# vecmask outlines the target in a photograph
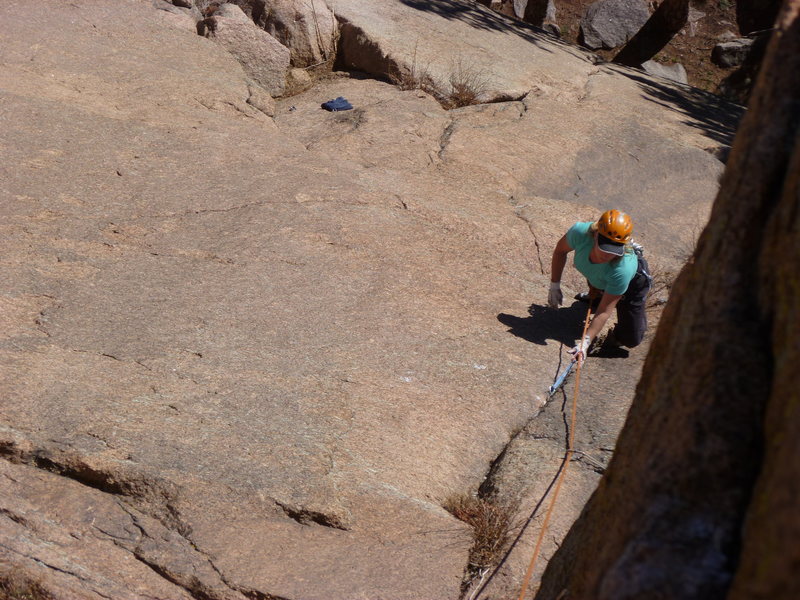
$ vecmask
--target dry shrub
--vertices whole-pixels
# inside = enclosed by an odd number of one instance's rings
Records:
[[[415,46],[412,55],[411,65],[406,69],[396,70],[389,75],[392,82],[402,90],[412,90],[419,89],[436,96],[435,83],[430,73],[429,66],[418,63],[417,54],[417,43]]]
[[[448,81],[449,90],[442,91],[431,74],[430,67],[419,63],[417,57],[417,49],[415,44],[410,67],[396,70],[389,75],[391,82],[403,90],[411,90],[420,89],[435,97],[445,109],[450,109],[463,107],[481,103],[483,95],[489,90],[491,77],[486,70],[479,68],[468,62],[459,59],[452,64]]]
[[[665,305],[676,277],[675,273],[671,271],[654,270],[652,274],[652,282],[651,287],[646,304],[646,308],[649,309],[660,307]]]
[[[409,69],[405,70],[396,71],[390,74],[391,82],[402,90],[422,90],[436,97],[438,95],[435,87],[435,83],[427,69],[412,65]]]
[[[646,309],[651,310],[660,308],[665,305],[670,295],[673,286],[680,272],[687,264],[691,264],[694,260],[693,255],[694,248],[691,253],[684,254],[684,263],[677,268],[677,270],[673,267],[665,267],[659,260],[653,260],[649,261],[650,271],[652,277],[651,286],[646,302]]]
[[[491,77],[487,71],[476,66],[472,63],[459,59],[452,65],[449,79],[450,91],[445,103],[447,108],[457,108],[480,103],[484,94],[488,91]]]
[[[474,534],[474,541],[469,553],[469,565],[471,570],[478,571],[482,569],[491,568],[499,563],[508,545],[514,525],[514,519],[517,509],[516,503],[504,503],[496,500],[480,498],[464,494],[452,497],[444,503],[444,508],[454,516],[472,527]]]
[[[0,600],[54,600],[54,598],[40,583],[26,574],[12,569],[4,565],[0,570]]]

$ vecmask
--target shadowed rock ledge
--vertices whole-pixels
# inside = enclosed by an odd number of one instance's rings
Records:
[[[432,95],[360,76],[329,76],[295,97],[268,99],[229,51],[186,24],[189,16],[157,9],[145,0],[8,1],[0,8],[2,116],[2,236],[0,464],[0,562],[59,595],[73,598],[459,598],[471,543],[471,529],[441,508],[452,495],[476,492],[511,439],[551,439],[533,462],[532,488],[518,484],[532,472],[496,469],[511,493],[534,495],[558,457],[559,416],[551,403],[536,422],[564,346],[578,334],[580,306],[545,312],[548,253],[567,226],[612,203],[637,215],[637,236],[664,271],[680,266],[717,190],[722,163],[706,149],[728,145],[738,108],[724,104],[715,118],[695,92],[614,67],[600,66],[532,31],[510,32],[481,12],[446,13],[407,2],[337,2],[334,11],[407,66],[416,47],[419,56],[507,53],[493,76],[518,99],[446,111]],[[602,457],[622,423],[645,351],[643,346],[625,363],[598,360],[590,378],[584,447]],[[598,474],[588,467],[561,519],[565,531],[594,487]],[[430,34],[417,43],[382,28],[381,15],[396,15]],[[354,104],[354,111],[328,114],[319,104],[342,94]],[[563,282],[568,292],[578,292],[584,283],[573,272]]]

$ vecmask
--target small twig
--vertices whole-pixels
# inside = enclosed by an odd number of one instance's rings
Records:
[[[324,60],[324,61],[313,64],[303,68],[304,70],[308,70],[319,66],[327,64],[328,60],[329,59]]]
[[[592,458],[590,455],[585,452],[578,450],[574,449],[570,451],[575,454],[579,454],[586,458],[586,460],[598,468],[604,471],[606,470],[606,467]]]
[[[468,600],[474,600],[475,596],[480,590],[486,575],[490,569],[484,567],[481,572],[480,580],[470,596]]]

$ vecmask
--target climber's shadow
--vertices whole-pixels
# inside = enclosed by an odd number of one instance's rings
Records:
[[[500,322],[509,327],[509,332],[521,338],[539,345],[546,345],[548,340],[553,340],[568,346],[572,346],[580,335],[588,307],[586,303],[576,301],[570,306],[557,309],[552,309],[546,306],[533,304],[528,309],[529,317],[519,317],[501,312],[497,317]]]

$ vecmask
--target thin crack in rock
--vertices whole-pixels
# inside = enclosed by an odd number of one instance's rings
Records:
[[[601,73],[601,70],[598,66],[587,73],[587,77],[582,90],[578,97],[578,103],[585,101],[591,94],[592,88],[594,83],[593,81],[593,77]]]
[[[86,577],[79,574],[79,573],[62,568],[56,566],[48,563],[41,559],[31,555],[24,553],[0,543],[0,549],[4,550],[4,551],[13,553],[20,557],[31,561],[46,568],[75,578],[82,582],[90,583],[90,580]]]
[[[45,326],[45,322],[44,322],[46,318],[45,311],[41,311],[38,316],[34,320],[34,324],[36,325],[36,329],[47,337],[49,338],[53,336],[46,330]]]
[[[112,359],[117,362],[125,363],[126,362],[131,362],[136,364],[149,371],[153,370],[145,364],[139,360],[135,359],[123,359],[111,354],[102,352],[96,352],[88,350],[83,350],[71,348],[65,348],[66,351],[76,353],[94,355]]]
[[[542,258],[542,253],[540,244],[534,228],[531,222],[526,218],[520,214],[520,210],[527,205],[523,205],[515,210],[515,215],[526,223],[534,239],[534,243],[536,250],[536,254],[540,269],[541,275],[546,275],[545,267]]]
[[[131,553],[133,557],[164,579],[185,590],[199,600],[222,600],[230,596],[214,591],[213,584],[209,585],[208,580],[204,583],[197,575],[196,566],[192,566],[191,571],[187,573],[173,572],[167,567],[147,556],[142,548],[142,541],[146,539],[155,540],[140,522],[138,516],[122,500],[118,500],[117,504],[129,517],[133,526],[139,531],[139,539],[126,545],[124,539],[112,536],[112,540],[118,547]],[[183,523],[178,529],[156,518],[159,523],[169,531],[176,533],[196,555],[198,560],[207,564],[216,576],[218,583],[231,590],[247,594],[236,586],[230,584],[207,554],[198,548],[189,536],[191,528]],[[175,515],[176,521],[180,519]],[[131,543],[134,547],[130,548]]]
[[[442,134],[441,134],[439,142],[440,148],[437,155],[440,160],[444,160],[444,153],[445,153],[451,137],[452,137],[457,121],[451,118],[450,122],[445,128]]]
[[[198,547],[192,539],[188,531],[177,531],[162,523],[168,530],[176,532],[199,558],[205,561],[218,578],[219,582],[230,590],[240,593],[246,597],[263,600],[288,600],[281,597],[265,593],[258,590],[244,588],[229,581],[207,553]],[[186,590],[199,600],[216,600],[222,597],[198,580],[195,580],[194,584],[182,582],[176,574],[172,574],[156,562],[148,559],[139,551],[132,551],[135,558],[146,565],[162,577]],[[139,523],[138,518],[120,501],[120,506],[131,518],[134,524],[140,531],[143,537],[151,538]]]
[[[4,516],[13,521],[23,526],[29,526],[29,521],[22,516],[6,508],[0,508],[0,516]]]

